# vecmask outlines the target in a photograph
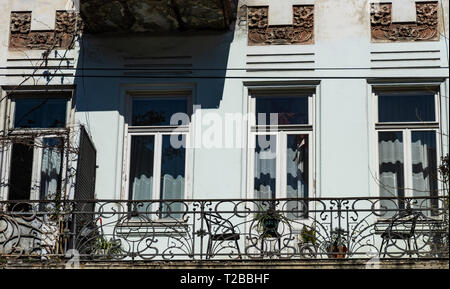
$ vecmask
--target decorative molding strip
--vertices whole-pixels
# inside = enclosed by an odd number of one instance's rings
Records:
[[[280,53],[276,54],[266,53],[253,53],[247,54],[246,61],[246,71],[249,72],[274,71],[295,71],[314,70],[315,64],[315,53]]]
[[[293,25],[279,26],[269,26],[268,15],[268,11],[269,7],[248,7],[248,45],[270,45],[301,44],[314,44],[314,5],[300,5],[298,6],[293,6]]]
[[[56,11],[56,19],[55,30],[41,31],[31,31],[31,26],[32,12],[11,12],[10,31],[9,48],[12,49],[46,49],[45,50],[58,48],[63,49],[68,49],[72,48],[77,29],[81,29],[81,19],[77,13],[70,11]]]
[[[384,42],[407,41],[439,41],[438,24],[438,2],[418,2],[416,5],[417,21],[414,23],[392,23],[392,3],[371,3],[371,36],[373,42]]]

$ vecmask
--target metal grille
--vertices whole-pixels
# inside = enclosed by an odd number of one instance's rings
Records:
[[[77,165],[74,199],[82,201],[95,199],[95,188],[96,166],[96,150],[91,139],[82,125],[80,129],[79,149],[79,153]],[[85,203],[76,203],[75,212],[85,212],[82,214],[78,214],[74,215],[74,231],[77,237],[80,233],[80,229],[93,222],[93,213],[95,209],[95,202],[87,202]]]

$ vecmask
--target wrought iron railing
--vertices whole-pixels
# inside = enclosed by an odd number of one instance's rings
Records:
[[[435,259],[448,258],[449,247],[448,238],[448,197],[392,199],[388,198],[335,198],[305,199],[247,200],[242,199],[222,200],[125,201],[111,200],[76,201],[16,201],[0,202],[0,262],[11,260],[43,261],[62,260],[75,257],[80,261],[141,261],[164,260],[234,260],[238,261],[268,259],[334,259],[339,260],[355,258],[371,259],[376,258],[422,258]]]

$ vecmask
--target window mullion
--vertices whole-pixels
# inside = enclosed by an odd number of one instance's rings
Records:
[[[40,195],[39,193],[41,177],[42,164],[43,148],[42,150],[43,144],[43,137],[37,137],[39,138],[35,138],[34,142],[33,153],[33,157],[32,174],[31,185],[30,200],[38,200],[40,199]]]
[[[287,143],[286,139],[288,135],[284,132],[279,132],[278,136],[277,145],[277,171],[276,178],[277,176],[276,183],[276,198],[283,198],[287,197],[286,192],[286,157],[286,150],[285,150]]]
[[[404,167],[405,179],[405,197],[409,197],[413,196],[412,190],[413,186],[412,177],[412,155],[411,130],[409,129],[405,129],[407,130],[404,130],[404,163],[405,169]]]
[[[154,181],[155,179],[153,186],[153,199],[158,200],[160,199],[161,181],[161,174],[162,152],[162,134],[158,132],[155,136],[155,143],[154,174]]]
[[[161,160],[162,134],[158,133],[157,133],[153,136],[155,136],[154,141],[154,145],[155,149],[154,154],[153,175],[154,179],[152,190],[153,191],[152,195],[152,199],[153,201],[158,200],[160,200],[160,180]],[[156,202],[152,204],[151,208],[152,212],[156,212],[160,210],[162,204],[157,202]],[[160,215],[154,214],[152,214],[152,219],[158,219]]]

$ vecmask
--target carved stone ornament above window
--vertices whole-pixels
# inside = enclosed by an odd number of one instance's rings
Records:
[[[371,36],[373,42],[413,41],[435,41],[439,40],[438,23],[438,2],[424,2],[420,3],[416,3],[416,7],[417,21],[414,23],[392,23],[392,3],[371,3]]]
[[[56,11],[56,19],[55,30],[41,31],[31,31],[31,22],[32,16],[31,12],[11,12],[9,48],[12,49],[69,49],[73,47],[75,37],[78,30],[81,29],[81,20],[77,13],[68,11]]]
[[[248,45],[258,45],[303,44],[314,44],[314,5],[302,5],[300,6],[293,6],[293,25],[270,26],[268,19],[268,7],[248,7]]]

